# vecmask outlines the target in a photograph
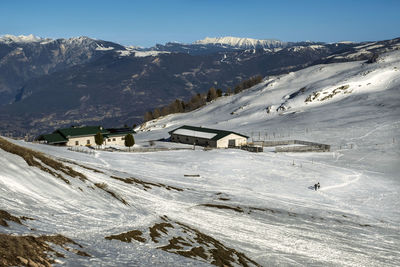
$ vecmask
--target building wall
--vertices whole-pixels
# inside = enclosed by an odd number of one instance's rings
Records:
[[[108,138],[104,138],[104,145],[114,145],[125,146],[125,138],[126,134],[122,134],[124,135],[112,136]]]
[[[94,135],[93,136],[75,137],[69,138],[68,141],[66,145],[69,146],[85,146],[87,145],[96,146]],[[89,140],[89,144],[88,142]],[[77,142],[79,143],[76,143]]]
[[[189,144],[193,145],[194,144],[207,147],[216,147],[216,141],[203,138],[194,137],[190,136],[186,136],[182,135],[172,134],[171,137],[171,141],[180,143]]]
[[[92,146],[96,146],[95,139],[94,135],[92,136],[81,137],[77,137],[69,138],[69,139],[66,145],[69,146],[84,146],[88,145]],[[107,138],[103,137],[104,139],[103,145],[114,145],[125,146],[125,133],[124,135],[118,136],[114,136]],[[78,142],[78,144],[75,143]]]
[[[229,144],[229,140],[235,140],[235,146],[239,146],[246,145],[247,143],[247,138],[239,135],[233,134],[231,134],[227,136],[216,141],[202,138],[197,138],[195,137],[172,134],[171,137],[171,141],[176,142],[188,144],[194,144],[202,146],[214,147],[223,148],[227,148]]]
[[[229,145],[229,140],[235,140],[235,146],[239,146],[246,145],[247,143],[247,138],[239,135],[233,134],[229,134],[229,135],[225,137],[218,140],[217,143],[217,147],[220,148],[227,148]]]

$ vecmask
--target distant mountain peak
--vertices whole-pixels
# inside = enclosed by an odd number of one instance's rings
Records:
[[[217,37],[213,38],[211,37],[206,37],[205,39],[194,42],[194,44],[206,44],[223,45],[227,45],[235,47],[244,48],[258,48],[260,47],[265,48],[269,48],[286,46],[287,43],[279,40],[271,39],[262,39],[244,38],[228,36],[224,37]]]
[[[26,35],[21,35],[17,36],[9,34],[5,34],[5,35],[0,36],[0,42],[9,44],[14,43],[35,43],[46,44],[50,42],[55,41],[55,39],[49,38],[44,38],[36,36],[32,34]],[[94,41],[100,41],[86,36],[80,36],[78,37],[72,37],[67,39],[63,38],[59,39],[60,40],[71,43],[78,43]]]
[[[18,36],[7,34],[0,36],[0,42],[4,42],[9,43],[13,42],[18,43],[36,42],[40,42],[45,40],[47,40],[40,37],[38,37],[32,34],[26,35],[20,35]]]

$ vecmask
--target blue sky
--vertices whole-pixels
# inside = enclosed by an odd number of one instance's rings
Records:
[[[158,43],[173,41],[188,43],[207,37],[233,36],[263,39],[278,39],[284,41],[301,41],[305,40],[329,42],[344,41],[368,41],[388,39],[400,37],[400,0],[318,0],[276,0],[270,1],[246,0],[144,0],[140,1],[130,0],[95,0],[70,0],[66,1],[50,0],[0,0],[0,35],[6,34],[21,35],[33,34],[41,37],[64,38],[83,36],[112,41],[126,45],[137,45],[148,47]]]

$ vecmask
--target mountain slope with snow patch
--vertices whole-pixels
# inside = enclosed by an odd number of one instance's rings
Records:
[[[220,37],[214,38],[206,37],[205,39],[194,42],[194,44],[213,44],[226,45],[243,49],[256,48],[267,48],[284,47],[288,44],[287,43],[277,40],[270,39],[266,40],[262,40],[250,38],[241,38],[228,36],[226,37]]]
[[[39,151],[85,175],[86,181],[67,176],[68,183],[34,166],[29,166],[21,157],[0,149],[0,208],[16,216],[27,216],[35,219],[22,226],[11,222],[9,227],[0,227],[1,233],[26,234],[62,234],[81,244],[86,252],[93,256],[89,259],[73,254],[57,259],[61,263],[72,266],[81,265],[121,266],[125,265],[158,266],[208,266],[214,262],[213,253],[220,252],[227,264],[272,266],[314,265],[325,266],[399,266],[400,226],[400,182],[399,178],[400,140],[400,51],[381,55],[375,63],[355,62],[313,66],[296,72],[267,78],[260,84],[233,96],[219,98],[206,106],[190,113],[170,115],[145,124],[134,138],[139,146],[148,146],[148,141],[168,137],[168,132],[184,124],[230,130],[248,135],[251,141],[295,139],[331,144],[331,151],[324,153],[276,153],[266,147],[264,153],[251,153],[237,149],[203,150],[202,148],[156,152],[115,152],[84,150],[80,153],[65,148],[8,140],[14,144]],[[319,192],[312,189],[316,182],[322,183]],[[175,144],[154,141],[158,146]]]

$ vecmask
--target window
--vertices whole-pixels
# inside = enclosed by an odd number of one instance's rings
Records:
[[[90,144],[90,140],[87,140],[87,144],[89,145]]]
[[[121,140],[125,140],[125,137],[121,137]]]
[[[111,139],[106,140],[109,142],[111,142]]]
[[[75,141],[75,145],[78,146],[79,145],[79,141]]]
[[[116,138],[111,139],[114,141],[116,141]]]

